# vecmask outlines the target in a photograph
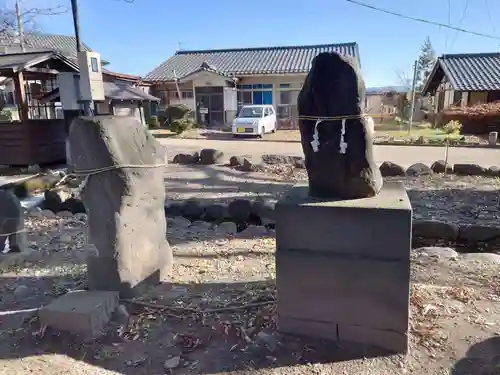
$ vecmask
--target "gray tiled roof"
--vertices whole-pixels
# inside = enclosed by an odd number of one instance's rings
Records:
[[[160,99],[148,94],[140,89],[126,84],[119,84],[112,82],[103,82],[105,95],[106,99],[128,101],[132,100],[151,101],[160,101]]]
[[[118,84],[111,82],[103,82],[104,93],[106,99],[114,100],[127,101],[160,101],[160,99],[148,94],[140,89],[126,84]],[[52,91],[43,95],[42,97],[38,98],[42,103],[58,101],[60,100],[59,88],[57,88]]]
[[[70,58],[76,57],[76,38],[73,36],[60,35],[35,33],[24,33],[24,39],[26,50],[54,50],[59,52]],[[19,46],[19,39],[11,36],[12,37],[4,37],[0,38],[0,46]],[[83,50],[92,51],[85,43],[82,43]]]
[[[441,69],[450,82],[454,90],[461,91],[493,91],[500,90],[500,53],[479,53],[475,54],[450,54],[441,56],[438,60],[429,80],[424,88],[425,91],[431,85],[433,76]]]
[[[0,55],[0,70],[15,71],[21,70],[27,67],[34,65],[52,58],[60,59],[66,62],[71,64],[71,61],[67,59],[62,55],[56,52],[52,51],[48,51],[42,52],[35,52],[19,53]],[[77,68],[76,64],[73,68]]]
[[[184,77],[199,69],[205,63],[222,74],[243,75],[257,75],[291,73],[307,73],[314,57],[322,52],[335,52],[353,57],[359,61],[358,43],[345,43],[343,44],[334,44],[303,46],[273,47],[215,50],[179,51],[174,55],[151,72],[146,75],[145,80],[154,81],[166,81]]]

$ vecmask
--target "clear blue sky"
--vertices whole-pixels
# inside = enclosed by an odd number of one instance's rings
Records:
[[[465,34],[384,14],[352,4],[344,0],[177,0],[136,0],[131,3],[124,0],[79,0],[82,39],[106,60],[111,62],[110,69],[124,73],[144,75],[176,52],[180,43],[182,49],[200,49],[350,42],[354,41],[359,44],[363,75],[368,86],[377,86],[399,84],[396,72],[410,74],[412,62],[417,58],[422,41],[429,36],[438,54],[447,53],[495,52],[500,50],[500,41]],[[369,4],[413,16],[456,26],[487,34],[500,35],[500,23],[496,27],[490,20],[500,18],[500,0],[471,0],[460,24],[466,0],[359,0]],[[40,28],[48,33],[73,34],[71,13],[39,20]],[[59,4],[69,4],[71,0],[58,0]],[[40,2],[53,0],[30,0]]]

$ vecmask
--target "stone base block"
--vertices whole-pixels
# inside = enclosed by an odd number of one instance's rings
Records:
[[[277,205],[276,235],[277,239],[276,265],[278,300],[278,325],[283,332],[309,335],[327,339],[351,341],[378,346],[392,352],[405,353],[408,348],[409,294],[411,233],[411,207],[403,186],[399,184],[386,184],[378,197],[347,201],[323,201],[307,197],[307,186],[296,186]]]
[[[119,305],[119,297],[118,292],[104,291],[77,291],[66,294],[40,309],[38,314],[42,324],[46,325],[53,328],[82,336],[85,339],[90,339],[98,337],[110,320],[113,312]]]

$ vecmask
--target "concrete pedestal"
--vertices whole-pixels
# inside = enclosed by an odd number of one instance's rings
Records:
[[[281,332],[344,341],[349,341],[378,346],[394,353],[406,353],[408,349],[409,299],[412,209],[403,185],[399,183],[386,183],[378,196],[364,199],[341,201],[327,201],[308,197],[308,185],[296,185],[276,205],[276,265],[278,301],[278,325]]]

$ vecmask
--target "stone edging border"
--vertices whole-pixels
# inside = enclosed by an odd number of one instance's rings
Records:
[[[275,205],[278,200],[271,198],[261,198],[253,199],[239,198],[227,203],[213,203],[209,204],[195,199],[190,199],[183,201],[174,201],[166,200],[165,205],[165,213],[168,225],[174,225],[186,228],[214,229],[227,235],[241,235],[245,237],[272,235],[274,231],[275,219]],[[437,244],[447,246],[454,244],[464,248],[475,248],[473,252],[481,252],[490,246],[500,244],[500,227],[471,224],[466,225],[433,220],[419,220],[413,220],[412,229],[412,247],[433,246]],[[68,211],[62,211],[55,213],[49,210],[42,210],[38,208],[30,211],[27,215],[33,217],[58,218],[73,218],[77,220],[85,220],[87,215],[83,213],[74,214]]]
[[[421,163],[415,163],[406,169],[400,165],[389,161],[384,161],[380,166],[380,170],[383,177],[415,177],[443,173],[453,174],[463,176],[500,177],[500,166],[483,167],[477,164],[468,164],[464,163],[460,164],[445,164],[445,160],[437,160],[431,166]],[[229,160],[228,165],[245,172],[256,171],[261,170],[264,165],[286,164],[301,169],[305,168],[304,158],[297,156],[266,154],[261,157],[260,162],[255,162],[250,158],[242,156],[232,156]],[[199,152],[183,153],[175,155],[172,162],[175,164],[190,165],[198,164],[205,165],[210,165],[221,164],[224,157],[223,152],[215,149],[203,149]]]

